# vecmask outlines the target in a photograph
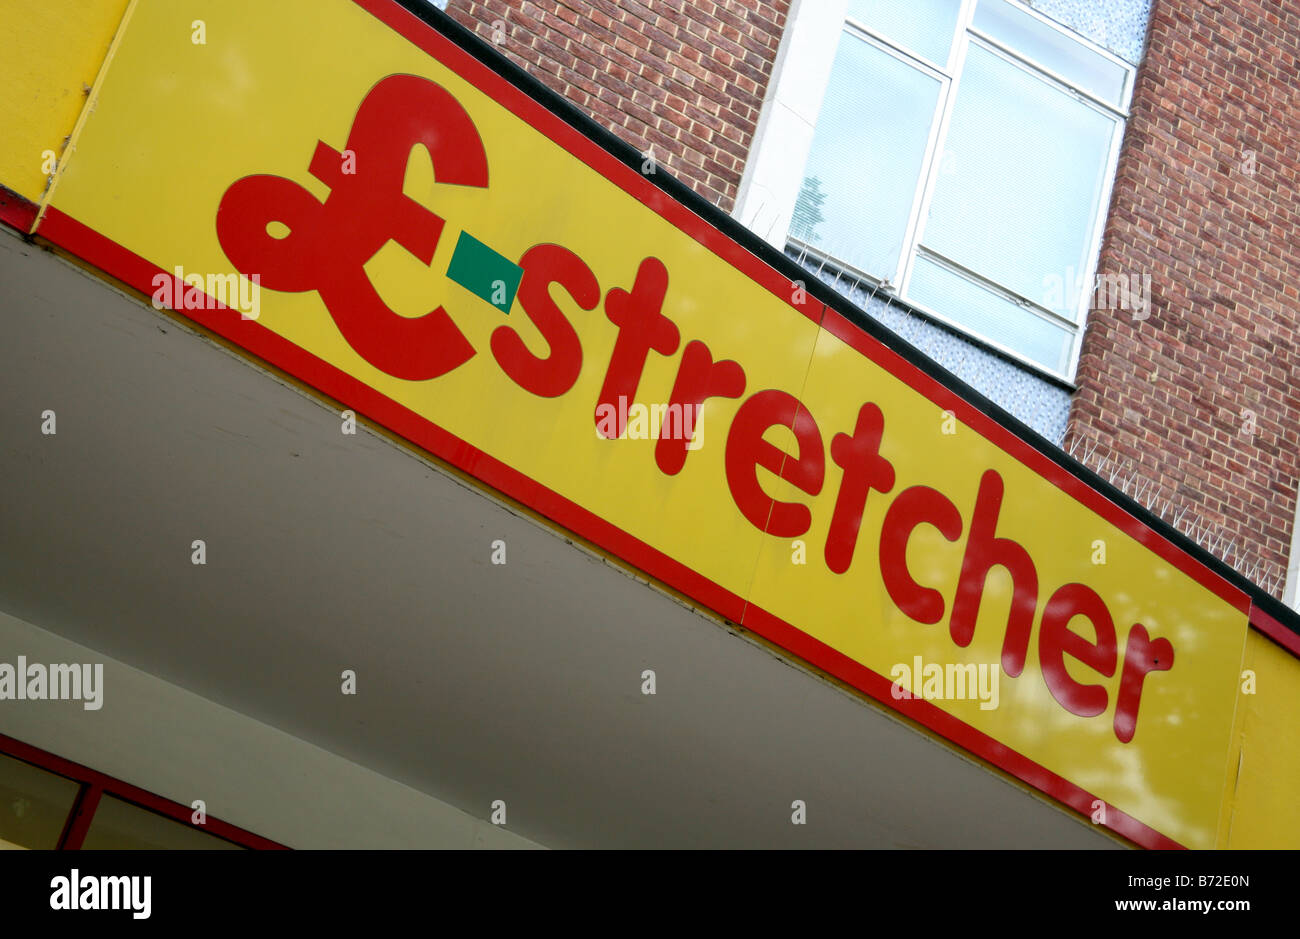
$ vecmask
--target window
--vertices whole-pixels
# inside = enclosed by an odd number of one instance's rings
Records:
[[[1012,0],[848,0],[788,230],[789,244],[864,277],[932,315],[1058,377],[1072,377],[1092,286],[1094,268],[1134,73],[1130,65]]]
[[[202,850],[275,849],[283,846],[208,815],[201,826],[192,823],[192,809],[0,734],[0,849],[116,849],[195,849]]]
[[[0,755],[0,849],[53,849],[58,847],[68,819],[74,807],[80,788],[75,781],[7,756]]]
[[[239,850],[240,846],[195,827],[131,804],[117,797],[105,795],[100,800],[81,846],[81,850]]]

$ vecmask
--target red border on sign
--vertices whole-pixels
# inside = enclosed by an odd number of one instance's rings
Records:
[[[1252,604],[1249,615],[1251,625],[1286,649],[1294,655],[1300,658],[1300,636],[1285,627],[1275,618],[1256,605]]]
[[[398,435],[616,555],[660,581],[926,727],[1086,816],[1091,814],[1095,796],[923,699],[893,700],[889,680],[782,619],[762,609],[568,499],[501,462],[256,322],[214,302],[215,309],[184,309],[188,318],[333,398],[359,411]],[[146,294],[151,293],[154,276],[165,271],[51,206],[47,208],[38,234]],[[1144,847],[1162,849],[1182,848],[1180,844],[1107,803],[1106,827]]]
[[[181,311],[188,318],[353,409],[494,488],[554,520],[729,619],[740,623],[745,604],[742,598],[593,513],[524,475],[320,358],[238,312],[212,300],[213,309],[186,309]],[[46,210],[37,234],[147,295],[152,294],[155,275],[173,276],[51,205]]]
[[[233,310],[218,307],[182,311],[188,318],[373,420],[402,437],[617,556],[724,617],[738,623],[1088,817],[1096,797],[923,699],[893,700],[889,680],[725,588],[436,425],[345,372]],[[1250,597],[932,377],[822,303],[790,304],[790,280],[694,213],[407,10],[388,0],[353,0],[363,9],[492,97],[499,104],[790,306],[942,407],[1068,495],[1113,524],[1243,613],[1251,613]],[[160,268],[51,206],[41,220],[38,234],[147,295]],[[1108,804],[1106,827],[1144,847],[1179,849],[1182,845]]]
[[[1051,797],[1091,817],[1097,797],[922,698],[895,699],[892,694],[893,682],[782,619],[752,604],[746,609],[745,627],[870,696],[893,710],[903,714],[966,750],[990,762]],[[1106,802],[1105,807],[1106,827],[1144,847],[1159,849],[1179,849],[1184,846]]]
[[[4,223],[26,235],[31,231],[39,210],[38,206],[10,189],[0,186],[0,223]]]

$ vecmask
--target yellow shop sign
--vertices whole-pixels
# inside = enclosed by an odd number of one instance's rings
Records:
[[[1147,846],[1216,845],[1250,602],[1244,594],[839,311],[821,302],[512,82],[393,0],[213,0],[203,5],[206,43],[192,43],[193,10],[160,0],[136,0],[38,224],[37,233],[680,591],[1108,827]]]

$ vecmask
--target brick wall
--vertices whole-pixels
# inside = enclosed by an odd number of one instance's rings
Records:
[[[732,209],[790,3],[786,0],[545,0],[450,0],[446,11],[460,23],[498,45],[512,60],[579,106],[608,129],[645,153],[652,147],[657,162],[725,211]]]
[[[1294,382],[1300,370],[1297,330],[1300,277],[1300,93],[1296,79],[1300,47],[1300,4],[1265,0],[1155,0],[1148,51],[1137,78],[1132,113],[1101,256],[1101,271],[1120,275],[1152,275],[1150,318],[1132,310],[1094,310],[1086,333],[1071,417],[1071,434],[1093,440],[1127,464],[1120,473],[1157,484],[1142,500],[1170,520],[1185,512],[1178,526],[1204,542],[1228,538],[1216,552],[1240,570],[1264,562],[1255,579],[1281,594],[1295,509],[1300,402]]]

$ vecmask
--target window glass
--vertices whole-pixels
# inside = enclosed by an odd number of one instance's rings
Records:
[[[1117,107],[1122,106],[1126,87],[1127,68],[1071,39],[1027,13],[1002,0],[979,0],[972,25],[1027,58],[1072,83]]]
[[[157,849],[182,850],[242,850],[240,846],[194,827],[105,794],[101,799],[93,817],[82,846],[83,850],[134,850]]]
[[[790,239],[839,265],[895,285],[900,296],[1050,372],[1069,378],[1090,296],[1084,289],[1094,267],[1096,238],[1103,220],[1132,68],[1094,50],[1079,37],[1008,0],[908,0],[850,0],[788,229]]]
[[[1068,368],[1072,339],[1071,331],[1036,314],[1004,296],[922,255],[917,257],[907,298],[992,341],[1014,350],[1049,371],[1062,372]]]
[[[882,279],[896,277],[909,218],[913,209],[942,82],[847,31],[841,37],[828,89],[818,120],[789,235],[815,246],[858,269]]]
[[[987,49],[970,45],[945,147],[945,155],[923,236],[924,246],[1018,295],[1077,322],[1081,297],[1060,291],[1061,282],[1081,284],[1100,210],[1115,120]]]
[[[939,66],[945,66],[948,60],[960,8],[960,0],[911,0],[905,3],[898,0],[850,0],[848,16]]]
[[[56,849],[80,788],[79,783],[8,756],[0,756],[0,849]]]

